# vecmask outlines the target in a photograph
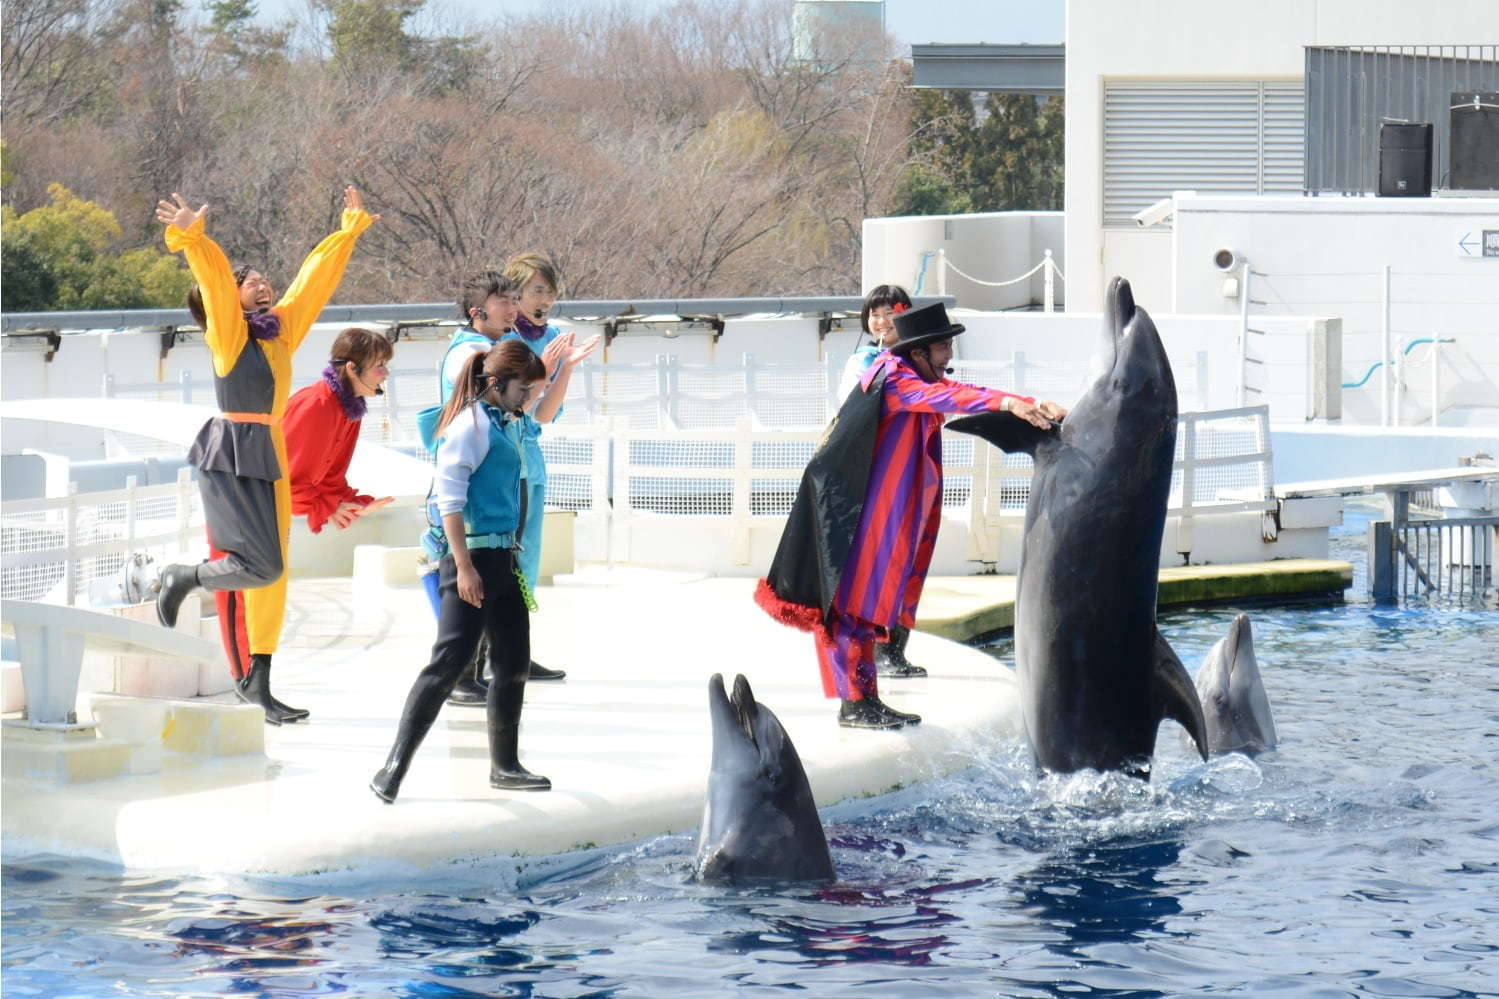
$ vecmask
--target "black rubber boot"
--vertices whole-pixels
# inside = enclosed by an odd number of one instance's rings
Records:
[[[445,690],[438,686],[426,686],[419,683],[410,692],[399,723],[395,740],[384,766],[371,779],[369,786],[376,796],[387,803],[394,803],[415,752],[438,715],[446,696]]]
[[[898,720],[905,725],[919,725],[922,719],[920,715],[912,713],[900,711],[891,707],[880,700],[878,696],[872,694],[866,696],[864,700],[870,704],[873,709]]]
[[[459,706],[477,707],[485,705],[490,685],[484,677],[484,665],[487,659],[487,646],[482,642],[471,666],[466,668],[448,696],[447,703]]]
[[[518,758],[519,724],[524,695],[525,678],[521,677],[514,681],[502,682],[497,679],[491,683],[487,709],[488,732],[491,761],[490,786],[495,789],[515,791],[550,791],[552,786],[550,778],[532,773],[521,765]]]
[[[911,664],[905,655],[905,649],[910,636],[910,629],[897,625],[889,628],[889,641],[875,644],[874,658],[879,675],[900,678],[926,677],[929,673],[925,668]]]
[[[275,700],[270,691],[271,656],[267,655],[251,655],[251,671],[235,683],[235,692],[241,701],[259,706],[264,710],[266,723],[278,726],[286,722],[295,721],[308,716],[305,711],[299,713]]]
[[[838,715],[838,724],[843,727],[867,729],[900,729],[905,725],[904,721],[888,712],[876,697],[866,697],[860,700],[843,700]]]
[[[161,571],[156,607],[159,623],[168,628],[175,627],[181,603],[198,585],[198,567],[194,565],[183,565],[173,564],[166,567]]]
[[[547,668],[532,660],[529,665],[528,679],[534,681],[552,681],[564,679],[567,671]]]

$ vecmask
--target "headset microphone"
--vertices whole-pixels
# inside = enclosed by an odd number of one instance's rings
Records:
[[[361,386],[371,391],[374,396],[382,396],[385,394],[383,386],[377,386],[371,389],[367,382],[361,377],[353,361],[345,361],[350,367],[350,373],[354,379],[358,381]]]

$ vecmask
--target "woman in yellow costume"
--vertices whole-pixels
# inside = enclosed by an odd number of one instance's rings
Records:
[[[340,229],[324,239],[308,256],[291,286],[275,305],[271,285],[261,273],[245,268],[235,273],[219,246],[203,232],[207,204],[195,211],[177,194],[158,203],[157,219],[166,225],[165,240],[171,252],[183,252],[198,286],[189,295],[189,306],[203,329],[213,359],[216,397],[221,413],[204,424],[187,456],[198,471],[212,558],[198,565],[169,565],[162,573],[156,611],[163,626],[174,627],[182,600],[197,586],[211,591],[246,590],[246,623],[251,655],[251,670],[235,679],[240,698],[263,707],[271,725],[305,718],[308,712],[288,707],[271,696],[269,663],[278,643],[287,582],[285,571],[291,512],[287,453],[282,424],[292,378],[291,359],[339,283],[359,235],[379,217],[368,214],[355,187],[347,187]]]

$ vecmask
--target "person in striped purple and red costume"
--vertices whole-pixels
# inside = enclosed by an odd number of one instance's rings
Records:
[[[1067,413],[1058,404],[946,380],[954,337],[965,327],[950,323],[941,302],[897,314],[897,342],[875,359],[840,411],[806,469],[770,572],[758,585],[754,599],[778,621],[813,633],[825,695],[840,698],[839,724],[855,728],[892,729],[919,723],[920,716],[889,708],[878,696],[873,646],[897,626],[910,628],[932,556],[940,520],[942,491],[941,432],[944,414],[1003,410],[1044,429]]]

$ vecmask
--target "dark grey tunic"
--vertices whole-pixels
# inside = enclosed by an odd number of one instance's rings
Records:
[[[215,416],[204,424],[188,453],[188,462],[198,468],[210,545],[226,554],[199,566],[199,583],[209,590],[238,590],[262,587],[280,578],[283,568],[274,484],[282,475],[269,425]],[[274,406],[275,379],[262,349],[253,338],[245,343],[233,367],[222,377],[215,375],[215,393],[222,412],[270,414]]]

